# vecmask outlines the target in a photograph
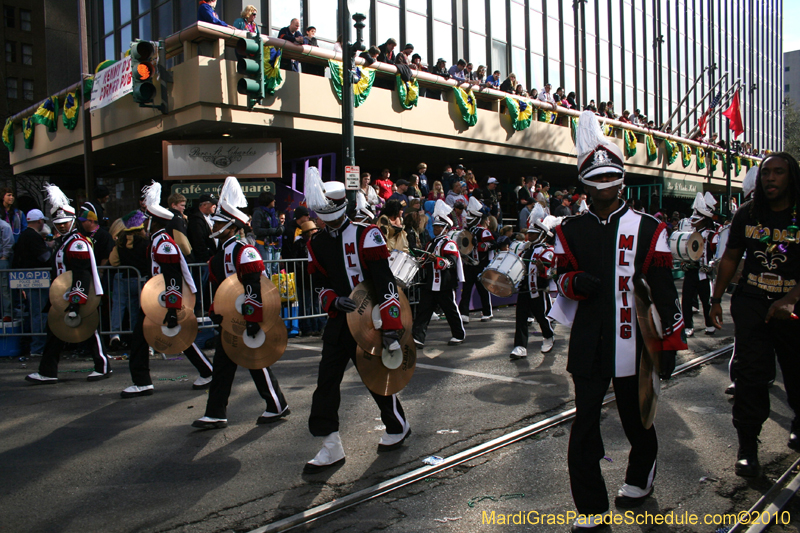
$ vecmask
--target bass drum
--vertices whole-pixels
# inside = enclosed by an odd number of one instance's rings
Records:
[[[669,239],[670,251],[675,259],[685,262],[695,262],[699,261],[703,253],[704,240],[699,232],[682,232],[678,231],[673,233]]]
[[[525,270],[523,261],[517,256],[510,252],[499,252],[481,274],[480,281],[489,292],[499,297],[509,297],[517,292],[517,288],[524,276]]]

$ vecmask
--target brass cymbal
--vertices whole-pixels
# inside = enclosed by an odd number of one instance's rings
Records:
[[[416,364],[416,348],[411,329],[407,328],[401,338],[401,347],[403,358],[400,366],[392,370],[384,365],[381,354],[373,355],[358,347],[356,351],[356,366],[363,383],[373,392],[380,395],[387,396],[401,391],[409,382],[414,372]]]
[[[68,324],[65,311],[60,311],[51,305],[48,315],[48,326],[56,337],[65,342],[72,343],[78,343],[89,339],[97,329],[99,322],[99,315],[96,311],[85,316],[79,315],[79,321],[78,325],[72,326]]]
[[[235,274],[226,278],[217,289],[214,299],[214,312],[223,317],[221,325],[223,330],[240,337],[245,333],[246,322],[241,312],[241,304],[244,298],[244,287]],[[280,315],[281,303],[279,291],[267,277],[262,275],[260,278],[262,306],[262,316],[261,329],[266,333],[281,322]]]
[[[662,336],[660,323],[657,319],[655,307],[653,306],[649,287],[642,277],[638,276],[634,278],[634,292],[637,321],[644,343],[644,349],[640,358],[639,379],[639,391],[640,413],[643,425],[647,430],[651,427],[655,418],[660,390],[660,380],[659,376],[660,366],[661,340]]]
[[[459,249],[459,251],[462,256],[471,254],[474,248],[474,235],[468,229],[464,229],[456,237],[455,241]]]
[[[166,290],[164,274],[160,274],[147,281],[142,290],[140,300],[142,309],[147,317],[151,319],[153,323],[160,324],[166,315],[167,311],[164,300],[164,294]],[[179,322],[185,319],[187,314],[194,316],[194,310],[196,299],[196,295],[191,292],[185,280],[184,279],[181,290],[182,296],[182,306],[178,313],[178,318]]]
[[[57,309],[62,315],[70,304],[66,298],[67,293],[72,289],[73,283],[73,275],[72,271],[67,271],[57,277],[51,284],[49,292],[51,307]],[[87,303],[80,305],[80,316],[85,317],[95,312],[101,301],[101,297],[96,295],[94,287],[94,281],[90,275],[89,286],[86,291]]]
[[[181,353],[185,350],[190,347],[197,337],[198,329],[198,325],[197,320],[193,313],[186,313],[183,319],[178,321],[180,328],[177,333],[171,336],[169,331],[161,323],[157,323],[148,316],[145,317],[143,328],[145,338],[147,342],[155,351],[169,355],[173,355]]]
[[[192,247],[186,235],[177,229],[172,229],[172,235],[173,239],[181,250],[185,256],[189,256],[192,252]]]
[[[243,337],[235,335],[223,329],[221,331],[221,340],[226,353],[230,359],[238,365],[252,370],[256,370],[268,367],[277,362],[284,353],[288,342],[288,335],[286,327],[273,327],[265,333],[265,339],[262,345],[257,348],[250,348],[246,346]]]
[[[357,305],[357,309],[353,312],[347,314],[348,327],[357,343],[363,350],[372,355],[380,356],[382,348],[382,331],[375,328],[373,316],[378,314],[378,309],[372,304],[376,300],[374,288],[371,281],[360,283],[355,287],[350,295]],[[401,322],[404,328],[399,332],[401,339],[405,332],[412,330],[413,318],[408,300],[403,291],[398,291],[401,314]]]

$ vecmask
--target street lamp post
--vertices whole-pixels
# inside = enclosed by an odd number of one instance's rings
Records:
[[[342,151],[344,166],[355,166],[354,115],[353,72],[356,52],[365,50],[363,43],[363,34],[365,15],[369,7],[369,0],[340,0],[339,10],[342,33],[343,62],[342,69]],[[356,32],[356,43],[350,43],[350,12],[352,8],[353,13],[352,18]],[[347,195],[350,211],[355,210],[355,197],[356,191],[347,191]]]

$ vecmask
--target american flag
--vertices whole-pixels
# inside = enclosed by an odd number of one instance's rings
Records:
[[[722,96],[722,94],[721,89],[716,96],[712,99],[710,106],[710,110],[713,110],[720,103]]]

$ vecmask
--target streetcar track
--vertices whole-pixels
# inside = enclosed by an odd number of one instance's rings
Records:
[[[268,533],[290,530],[371,500],[467,462],[562,424],[574,418],[576,408],[571,408],[553,416],[478,445],[446,458],[441,464],[424,466],[324,504],[313,507],[302,512],[273,522],[249,532],[250,533]],[[733,350],[733,344],[729,344],[693,359],[676,367],[673,377],[702,365],[718,357],[730,355]],[[615,395],[611,392],[603,400],[603,406],[615,401]]]

